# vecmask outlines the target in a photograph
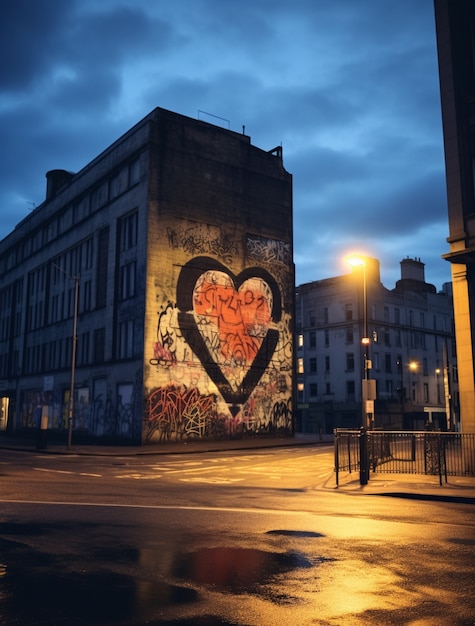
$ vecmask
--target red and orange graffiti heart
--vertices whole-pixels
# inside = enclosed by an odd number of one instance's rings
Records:
[[[217,363],[224,366],[251,366],[267,333],[271,321],[272,295],[268,285],[261,278],[249,278],[236,290],[230,276],[224,272],[208,271],[199,277],[193,293],[193,307],[198,327]]]

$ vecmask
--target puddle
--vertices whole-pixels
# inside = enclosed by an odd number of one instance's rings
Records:
[[[2,623],[76,626],[80,624],[97,625],[136,623],[137,618],[145,618],[162,608],[191,604],[199,600],[198,591],[184,586],[169,584],[159,579],[151,580],[137,576],[103,570],[96,565],[93,570],[83,561],[76,563],[77,571],[71,571],[71,557],[44,555],[16,542],[1,542],[0,547],[4,559],[0,567],[0,619],[11,619]]]
[[[146,549],[118,541],[115,535],[98,531],[92,524],[86,529],[92,539],[86,549],[80,531],[84,531],[86,524],[77,527],[66,524],[20,524],[2,523],[4,539],[0,538],[0,622],[49,626],[96,626],[144,624],[154,624],[154,618],[162,612],[171,613],[174,607],[189,611],[202,606],[203,596],[199,587],[206,587],[216,592],[258,595],[273,602],[288,603],[290,598],[278,595],[271,587],[280,575],[314,567],[320,563],[315,557],[308,558],[303,552],[291,550],[284,552],[238,547],[212,547],[185,552],[178,541],[164,541],[163,535]],[[208,612],[183,621],[171,619],[163,624],[236,626]],[[320,537],[318,532],[277,530],[269,531],[268,535],[304,538]],[[55,548],[46,551],[49,544]]]
[[[215,547],[180,555],[175,562],[174,575],[179,578],[189,580],[200,585],[211,586],[218,590],[237,593],[244,593],[254,591],[256,586],[265,584],[276,576],[296,569],[313,567],[314,563],[302,554],[295,552],[277,553],[254,549]]]

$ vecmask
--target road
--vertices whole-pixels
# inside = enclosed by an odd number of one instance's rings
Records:
[[[475,539],[474,508],[472,504],[406,500],[335,490],[332,447],[319,446],[180,455],[108,456],[80,456],[2,451],[0,465],[0,623],[36,625],[149,624],[307,625],[346,626],[397,624],[474,625]]]

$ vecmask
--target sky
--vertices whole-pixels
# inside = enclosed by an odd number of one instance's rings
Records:
[[[294,256],[297,284],[350,272],[342,259],[350,252],[359,252],[380,259],[382,284],[391,290],[400,276],[400,260],[418,257],[425,265],[425,279],[439,288],[451,279],[449,263],[440,257],[449,251],[446,188],[433,0],[67,0],[2,0],[0,31],[0,127],[0,240],[45,199],[47,170],[78,171],[157,106],[185,115],[248,134],[253,145],[266,151],[282,144],[285,169],[293,175]]]

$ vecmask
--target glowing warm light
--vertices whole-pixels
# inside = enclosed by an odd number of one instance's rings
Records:
[[[354,267],[359,266],[363,266],[365,265],[365,261],[363,257],[362,256],[354,255],[348,255],[350,256],[346,256],[344,260],[350,265]]]
[[[368,337],[362,337],[361,342],[364,345],[369,345],[370,343],[370,338]]]
[[[409,364],[409,369],[414,372],[415,371],[418,369],[418,365],[417,362],[413,361],[412,360]]]

